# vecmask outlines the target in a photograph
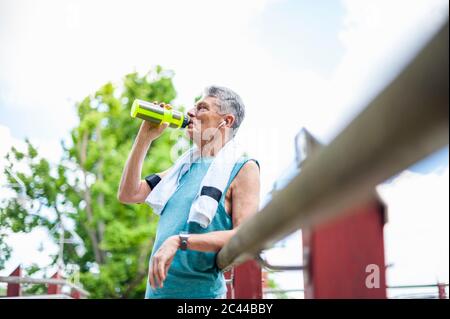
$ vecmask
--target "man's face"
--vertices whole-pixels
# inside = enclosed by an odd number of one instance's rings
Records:
[[[195,106],[188,111],[191,121],[188,126],[186,133],[189,139],[194,139],[195,144],[198,144],[200,138],[204,141],[208,141],[211,134],[215,134],[216,130],[215,130],[220,124],[224,120],[223,115],[220,115],[220,110],[216,102],[217,99],[214,97],[204,97],[195,104]]]

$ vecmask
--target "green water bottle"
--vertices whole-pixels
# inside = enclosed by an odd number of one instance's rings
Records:
[[[134,118],[138,117],[138,118],[158,124],[164,123],[168,123],[169,127],[176,128],[184,128],[188,125],[190,120],[188,115],[183,113],[179,111],[174,110],[171,106],[166,104],[163,108],[158,104],[136,99],[133,103],[131,109],[131,116]]]

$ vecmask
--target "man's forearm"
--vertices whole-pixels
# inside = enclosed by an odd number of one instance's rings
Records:
[[[191,250],[201,251],[206,252],[216,252],[220,251],[236,232],[236,228],[232,230],[224,231],[217,231],[208,233],[200,234],[191,234],[188,240],[187,248]]]
[[[129,157],[127,160],[122,176],[119,188],[119,193],[125,194],[126,193],[130,193],[132,194],[137,192],[139,188],[141,178],[143,162],[146,154],[147,153],[152,141],[148,139],[143,138],[142,136],[138,136],[138,138],[136,139]]]
[[[187,249],[192,250],[207,252],[218,252],[231,238],[235,234],[236,228],[231,230],[223,231],[218,231],[201,234],[190,234],[189,238],[187,242]]]

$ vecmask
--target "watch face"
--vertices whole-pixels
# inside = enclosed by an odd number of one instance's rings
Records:
[[[182,250],[186,250],[187,248],[187,242],[189,235],[188,233],[180,233],[179,235],[181,240],[180,247]]]

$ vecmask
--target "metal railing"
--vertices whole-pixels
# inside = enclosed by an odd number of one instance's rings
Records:
[[[300,271],[305,269],[307,267],[304,265],[275,265],[271,264],[259,254],[256,258],[256,260],[261,266],[270,271],[278,272],[279,271]]]
[[[412,61],[332,142],[315,153],[306,161],[301,173],[297,176],[281,191],[274,194],[272,201],[253,217],[241,225],[237,233],[219,253],[217,259],[218,266],[224,270],[257,256],[259,252],[272,246],[278,241],[299,228],[310,227],[332,219],[340,215],[353,205],[364,202],[372,193],[374,187],[435,151],[448,144],[449,136],[448,128],[449,102],[449,36],[448,20],[445,24]]]
[[[0,282],[11,284],[41,284],[52,285],[67,286],[85,296],[89,296],[89,292],[78,286],[74,284],[63,279],[43,278],[45,279],[27,277],[13,276],[0,276]],[[39,295],[34,296],[28,296],[31,298],[35,297],[39,297]]]
[[[47,294],[45,295],[31,295],[27,296],[11,297],[0,297],[0,299],[75,299],[65,294]]]
[[[390,289],[411,289],[428,288],[432,288],[447,287],[450,285],[446,284],[425,284],[423,285],[406,285],[388,286],[385,288]],[[304,289],[300,288],[284,289],[272,289],[268,288],[270,289],[265,289],[263,290],[264,294],[275,294],[280,293],[299,292],[304,292]]]
[[[399,285],[389,286],[386,288],[391,289],[409,289],[426,288],[430,288],[443,287],[447,287],[450,285],[446,283],[444,284],[432,284],[414,285]]]

